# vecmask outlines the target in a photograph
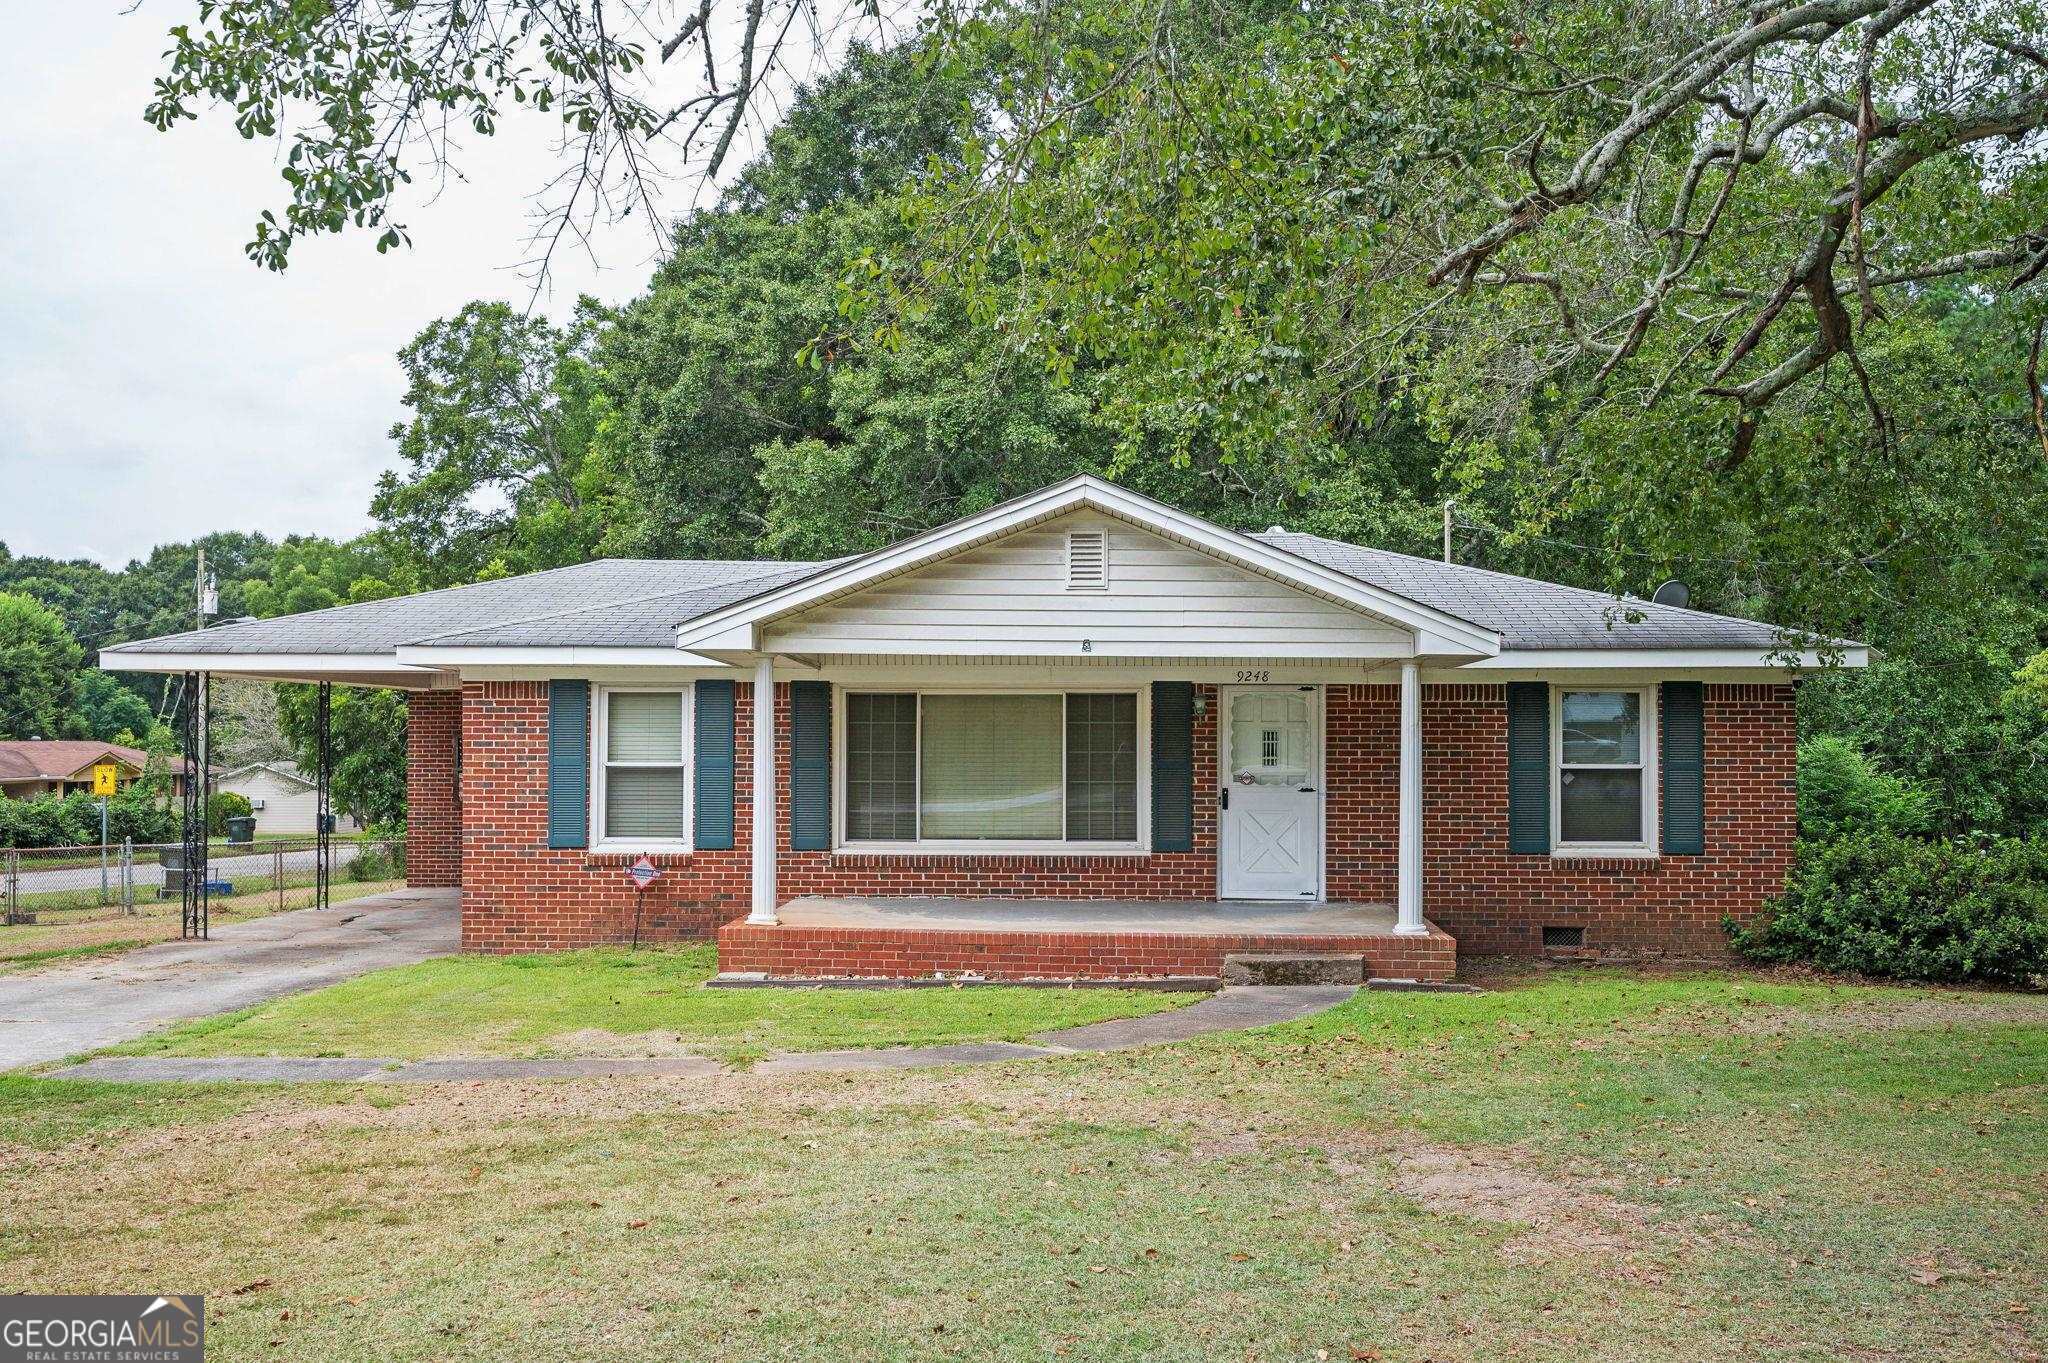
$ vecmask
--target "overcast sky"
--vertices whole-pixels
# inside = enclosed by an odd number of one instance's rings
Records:
[[[91,558],[115,567],[161,543],[220,529],[347,536],[368,526],[367,504],[378,472],[394,464],[387,428],[404,414],[396,352],[424,324],[482,296],[525,302],[529,288],[519,275],[532,192],[554,166],[542,129],[511,119],[512,135],[478,143],[464,182],[405,212],[414,247],[380,257],[369,234],[299,242],[285,275],[265,273],[241,253],[257,213],[282,201],[272,145],[243,142],[217,117],[159,134],[140,119],[170,26],[187,13],[178,0],[146,0],[128,16],[116,0],[18,6],[0,65],[13,112],[0,136],[0,249],[0,538],[14,553]],[[564,316],[580,290],[617,302],[639,291],[651,264],[646,230],[620,228],[605,245],[603,272],[566,260],[545,311]]]

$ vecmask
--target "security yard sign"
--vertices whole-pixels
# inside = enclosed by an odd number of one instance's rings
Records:
[[[117,793],[118,766],[111,763],[99,763],[92,766],[92,793],[97,797],[111,797]]]
[[[634,883],[637,889],[644,890],[661,875],[661,871],[646,856],[642,856],[627,869],[627,874]]]

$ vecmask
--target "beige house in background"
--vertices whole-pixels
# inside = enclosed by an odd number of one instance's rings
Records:
[[[91,791],[93,766],[109,761],[118,768],[118,784],[123,789],[142,776],[149,756],[144,751],[123,745],[81,740],[0,740],[0,796],[27,800],[48,794],[62,796],[78,790]],[[182,774],[174,761],[172,773],[173,793],[182,790]]]
[[[216,791],[238,793],[249,799],[258,835],[293,834],[314,835],[318,794],[314,781],[302,774],[294,762],[281,761],[272,763],[251,763],[217,775],[213,784]],[[348,815],[338,815],[337,830],[354,830],[361,825]]]

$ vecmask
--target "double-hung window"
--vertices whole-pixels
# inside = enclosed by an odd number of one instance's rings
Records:
[[[1655,688],[1608,689],[1555,687],[1553,731],[1558,735],[1553,774],[1554,846],[1563,850],[1652,851],[1655,822]]]
[[[596,843],[618,847],[668,847],[689,845],[690,690],[605,689],[601,693],[594,741],[598,789],[592,804],[597,816]]]
[[[1055,692],[1022,693],[942,692],[848,692],[843,700],[843,839],[844,843],[1137,847],[1139,838],[1139,695],[1135,691]]]

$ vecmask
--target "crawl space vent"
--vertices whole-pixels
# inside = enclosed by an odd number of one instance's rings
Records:
[[[1584,947],[1585,930],[1583,926],[1568,926],[1546,925],[1541,930],[1542,946],[1547,949],[1571,949]]]
[[[1106,530],[1071,530],[1067,541],[1068,591],[1102,591],[1108,587],[1108,548]]]

